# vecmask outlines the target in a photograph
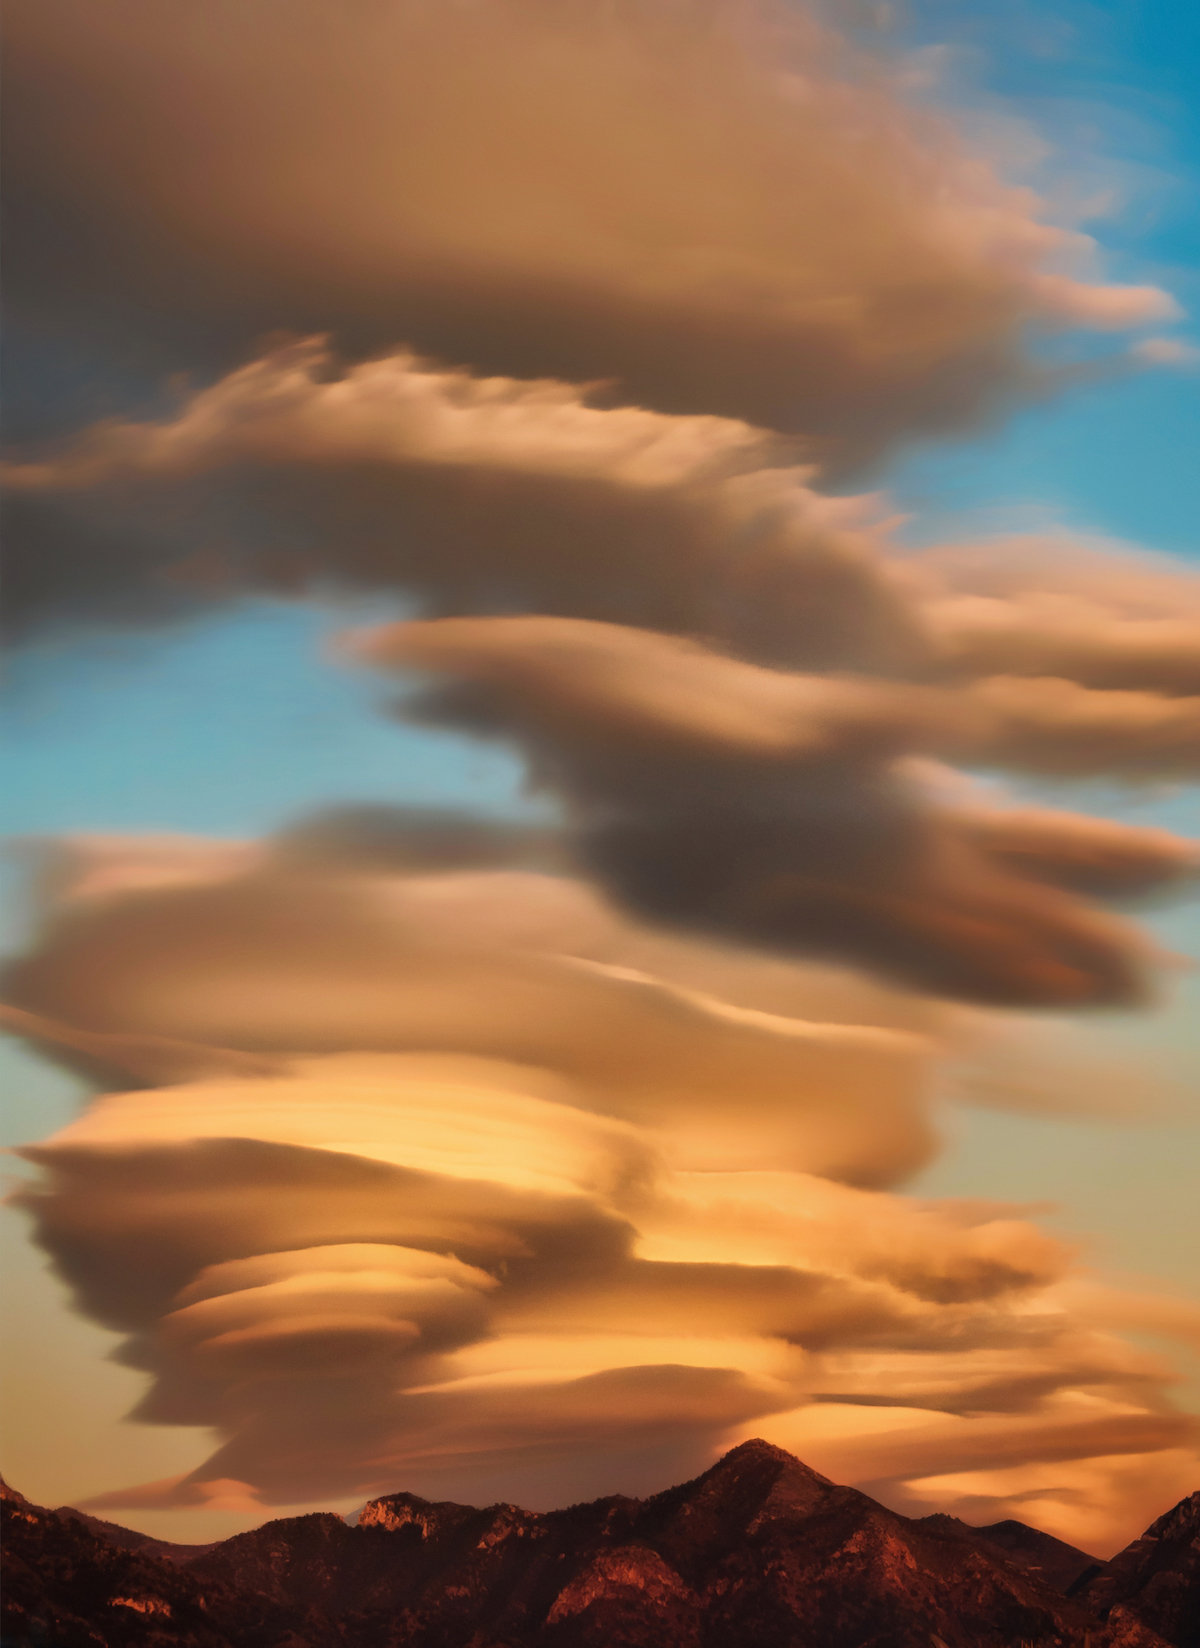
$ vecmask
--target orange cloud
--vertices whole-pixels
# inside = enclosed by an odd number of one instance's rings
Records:
[[[937,1475],[1117,1453],[1168,1454],[1191,1434],[1163,1405],[1169,1370],[1109,1332],[1113,1305],[1063,1292],[1072,1256],[1011,1209],[912,1203],[871,1188],[902,1175],[928,1148],[928,1067],[954,1052],[953,1023],[928,1005],[816,974],[643,933],[576,881],[523,870],[382,869],[380,819],[363,860],[328,826],[252,848],[167,841],[78,843],[48,878],[54,903],[41,940],[8,980],[28,1006],[8,1012],[8,1027],[79,1060],[109,1089],[52,1139],[24,1150],[46,1179],[18,1196],[84,1312],[126,1336],[120,1359],[151,1376],[138,1418],[218,1428],[225,1441],[191,1476],[104,1495],[107,1508],[292,1502],[375,1491],[400,1479],[443,1493],[471,1481],[529,1498],[604,1483],[618,1458],[640,1479],[697,1460],[742,1426],[805,1427],[814,1408],[863,1412],[862,1447],[899,1496]],[[892,1026],[788,1019],[757,1004],[786,988],[793,1003],[890,1013]],[[930,1434],[882,1442],[869,1416],[879,1406],[929,1415]],[[684,983],[687,967],[741,989],[740,1006]],[[45,1017],[47,1010],[81,1015],[86,1030]],[[121,1092],[122,1066],[148,1085]],[[405,814],[392,849],[404,856]]]

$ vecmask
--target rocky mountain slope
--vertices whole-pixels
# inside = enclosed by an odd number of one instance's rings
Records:
[[[12,1494],[5,1501],[7,1567],[3,1648],[125,1648],[134,1644],[190,1648],[773,1648],[1186,1648],[1198,1583],[1185,1502],[1069,1598],[1049,1584],[1032,1556],[1087,1562],[1086,1556],[1019,1524],[979,1531],[946,1516],[907,1520],[853,1489],[837,1486],[777,1448],[750,1441],[696,1479],[642,1502],[618,1496],[541,1515],[502,1504],[480,1510],[398,1494],[370,1502],[353,1528],[332,1513],[281,1519],[187,1557],[116,1542],[76,1513],[43,1511]],[[1091,1591],[1116,1574],[1116,1589]]]
[[[1151,1628],[1177,1648],[1200,1648],[1200,1491],[1196,1491],[1152,1524],[1143,1536],[1097,1570],[1082,1576],[1072,1593],[1112,1626],[1132,1619]]]

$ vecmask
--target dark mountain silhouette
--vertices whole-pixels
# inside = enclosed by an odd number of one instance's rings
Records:
[[[1071,1592],[1111,1625],[1133,1619],[1151,1628],[1177,1648],[1200,1648],[1200,1490],[1190,1495],[1150,1526],[1144,1535],[1107,1563],[1081,1576]]]
[[[211,1550],[214,1544],[183,1544],[166,1541],[95,1517],[69,1506],[56,1508],[54,1514],[61,1519],[77,1519],[103,1540],[119,1548],[151,1554],[180,1565]]]
[[[1038,1529],[1014,1519],[976,1528],[943,1513],[921,1519],[921,1525],[942,1528],[1003,1552],[1011,1564],[1037,1576],[1058,1591],[1067,1594],[1082,1575],[1101,1570],[1105,1565],[1096,1558]]]
[[[3,1648],[167,1648],[624,1648],[1070,1648],[1183,1648],[1198,1584],[1193,1549],[1174,1527],[1188,1500],[1087,1584],[1118,1576],[1119,1595],[1065,1597],[1035,1571],[1034,1555],[1090,1559],[1022,1524],[998,1524],[1023,1560],[1013,1560],[994,1534],[942,1517],[908,1520],[851,1488],[839,1487],[776,1447],[750,1441],[694,1480],[643,1501],[616,1496],[542,1515],[499,1504],[481,1510],[397,1493],[368,1503],[354,1528],[331,1512],[277,1520],[182,1559],[152,1539],[136,1546],[111,1538],[112,1526],[67,1510],[47,1512],[12,1494],[5,1501],[7,1568]],[[1133,1605],[1152,1591],[1161,1606],[1153,1619]]]

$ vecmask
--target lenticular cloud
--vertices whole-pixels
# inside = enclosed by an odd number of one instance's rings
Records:
[[[190,1477],[114,1492],[109,1507],[300,1501],[414,1483],[432,1492],[488,1490],[544,1500],[691,1468],[738,1428],[884,1404],[932,1422],[906,1440],[905,1479],[941,1472],[948,1442],[936,1416],[1004,1416],[995,1456],[1109,1453],[1171,1458],[1188,1443],[1188,1422],[1162,1412],[1160,1367],[1081,1315],[1069,1295],[1070,1253],[1012,1208],[911,1203],[886,1191],[931,1155],[934,1074],[954,1059],[960,1024],[944,1006],[852,973],[677,936],[628,918],[577,876],[496,864],[464,869],[433,865],[419,814],[358,828],[346,817],[256,847],[169,840],[82,840],[52,853],[44,877],[54,891],[39,943],[9,970],[7,1027],[87,1073],[103,1092],[77,1121],[26,1153],[47,1178],[21,1197],[85,1312],[127,1336],[120,1357],[152,1377],[137,1418],[214,1428],[224,1442]],[[535,850],[498,832],[495,857]]]
[[[821,462],[858,463],[910,433],[953,430],[1047,384],[1026,346],[1028,330],[1116,330],[1170,317],[1176,306],[1159,289],[1105,284],[1088,238],[1053,224],[1032,191],[1012,187],[941,118],[904,97],[903,67],[856,50],[796,5],[650,0],[473,0],[463,5],[335,5],[326,0],[255,0],[233,9],[195,8],[185,29],[153,0],[15,0],[6,13],[9,111],[7,199],[21,233],[10,255],[10,288],[23,314],[131,357],[204,370],[266,329],[343,327],[369,348],[405,339],[420,351],[494,375],[613,383],[621,403],[673,413],[713,413],[802,434]]]
[[[1197,847],[1168,833],[1009,801],[968,775],[1189,781],[1200,766],[1200,593],[1196,579],[1139,553],[1029,537],[902,553],[881,500],[822,490],[905,438],[965,425],[1048,382],[1026,348],[1031,331],[1133,327],[1170,313],[1162,292],[1101,285],[1087,248],[902,95],[899,76],[790,8],[483,0],[466,5],[277,3],[196,9],[185,34],[159,4],[10,4],[8,70],[20,69],[9,192],[21,231],[12,286],[23,320],[191,377],[163,401],[19,449],[7,464],[13,625],[165,618],[259,592],[388,591],[417,616],[340,640],[330,667],[372,667],[397,681],[396,714],[516,748],[557,819],[534,829],[406,810],[330,811],[263,842],[87,837],[42,847],[38,931],[6,971],[4,1025],[88,1078],[97,1096],[75,1122],[25,1153],[44,1173],[20,1198],[84,1313],[125,1336],[121,1357],[148,1376],[140,1420],[213,1429],[214,1457],[187,1478],[113,1490],[105,1505],[282,1504],[404,1488],[547,1503],[664,1485],[752,1427],[909,1506],[968,1500],[993,1519],[1045,1494],[1064,1532],[1106,1540],[1135,1481],[1155,1504],[1192,1485],[1195,1429],[1167,1400],[1168,1366],[1119,1338],[1122,1326],[1193,1335],[1185,1307],[1103,1291],[1019,1207],[906,1199],[897,1189],[934,1155],[945,1095],[1037,1107],[1009,1010],[1137,1005],[1153,993],[1160,958],[1117,902],[1186,885]]]

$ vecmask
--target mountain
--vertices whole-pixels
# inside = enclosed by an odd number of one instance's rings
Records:
[[[200,1585],[186,1570],[146,1550],[122,1547],[97,1534],[75,1515],[62,1515],[33,1505],[9,1488],[2,1493],[4,1584],[0,1615],[0,1640],[5,1648],[177,1648],[308,1648],[309,1639],[300,1633],[308,1623],[301,1609],[281,1610],[264,1599]],[[311,1648],[352,1648],[345,1640],[328,1635],[311,1639]]]
[[[975,1527],[943,1513],[920,1519],[923,1526],[939,1526],[948,1531],[955,1531],[962,1537],[1001,1551],[1011,1564],[1039,1577],[1056,1590],[1068,1595],[1080,1577],[1106,1567],[1098,1559],[1040,1530],[1013,1519],[981,1527]]]
[[[1089,1608],[1112,1625],[1134,1620],[1151,1628],[1177,1648],[1200,1648],[1200,1491],[1194,1492],[1151,1525],[1145,1534],[1093,1574],[1083,1576],[1072,1591]]]
[[[122,1549],[142,1551],[180,1565],[211,1550],[212,1544],[183,1544],[159,1540],[152,1536],[99,1519],[72,1507],[58,1507],[54,1514],[61,1519],[77,1519],[101,1539]]]
[[[699,1478],[643,1501],[616,1496],[542,1515],[499,1504],[481,1510],[398,1493],[368,1503],[354,1528],[330,1513],[275,1520],[183,1560],[116,1542],[75,1513],[42,1511],[16,1496],[4,1502],[8,1564],[4,1648],[167,1648],[531,1648],[1018,1648],[1184,1648],[1189,1586],[1194,1606],[1197,1576],[1186,1564],[1173,1591],[1167,1579],[1181,1550],[1169,1514],[1110,1568],[1153,1539],[1157,1596],[1175,1599],[1157,1627],[1125,1599],[1147,1593],[1149,1568],[1133,1559],[1126,1589],[1102,1600],[1106,1623],[1090,1597],[1067,1598],[984,1534],[948,1517],[907,1520],[853,1489],[837,1486],[778,1448],[754,1441],[735,1449]],[[1028,1558],[1032,1543],[1008,1530],[1002,1534]]]

